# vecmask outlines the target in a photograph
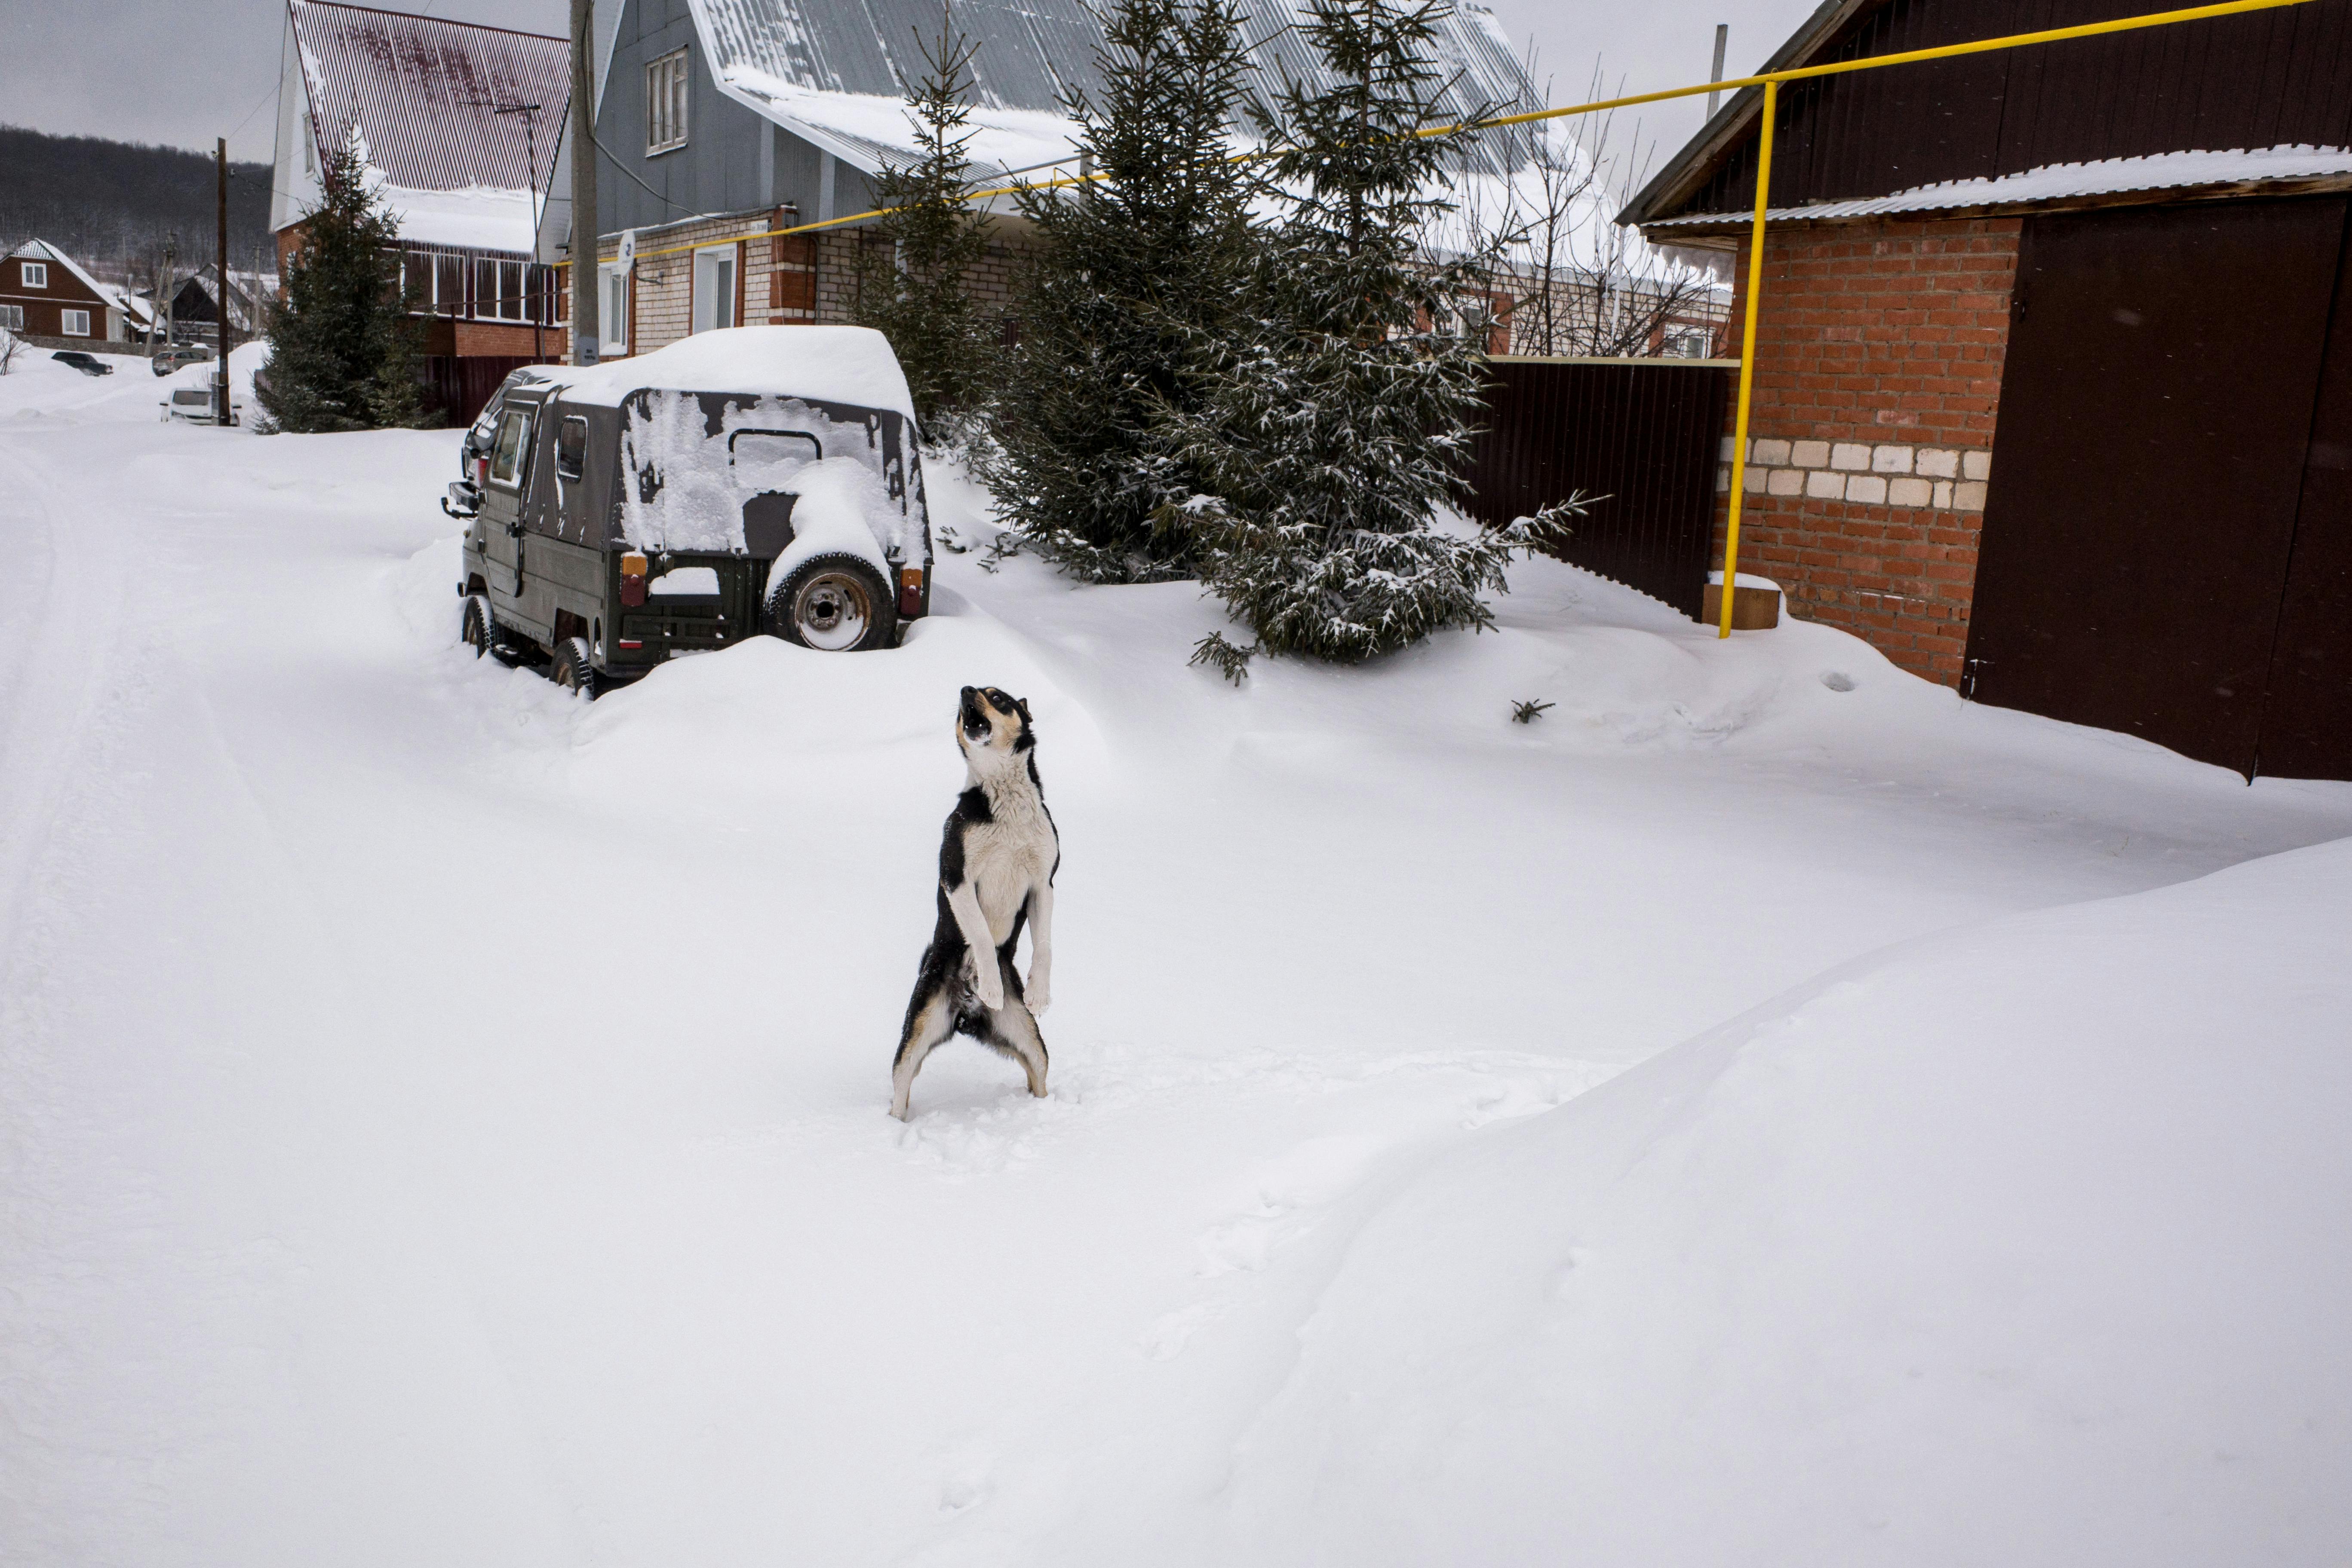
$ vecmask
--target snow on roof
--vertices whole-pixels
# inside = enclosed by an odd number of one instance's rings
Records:
[[[866,173],[915,154],[902,94],[927,71],[917,42],[937,37],[942,15],[936,0],[688,0],[707,63],[722,92],[787,128],[816,131],[813,139]],[[1094,56],[1102,40],[1101,22],[1085,0],[959,0],[953,24],[974,41],[972,122],[982,132],[974,153],[1002,171],[1071,156],[1077,131],[1065,111],[1065,89],[1099,92]],[[1499,25],[1483,5],[1461,4],[1439,20],[1432,53],[1441,79],[1443,116],[1537,109],[1542,102]],[[1326,72],[1300,33],[1293,0],[1240,0],[1253,51],[1268,88],[1286,79],[1319,84]]]
[[[565,401],[614,406],[640,389],[665,389],[791,398],[895,411],[912,420],[911,396],[897,357],[881,333],[866,327],[793,325],[740,327],[698,333],[646,354],[580,369],[549,369]]]
[[[532,226],[528,191],[549,191],[569,96],[568,39],[318,0],[289,0],[289,14],[309,95],[310,130],[322,152],[357,133],[382,184],[424,212],[424,193],[503,193],[520,205],[516,232],[499,226],[496,240],[442,240],[521,251],[530,249]],[[463,230],[486,209],[478,202],[449,221]],[[518,105],[538,105],[533,114],[496,112]]]
[[[885,161],[902,161],[912,154],[907,100],[895,96],[822,90],[803,87],[754,69],[732,68],[723,85],[766,117],[860,167],[877,170]],[[1033,110],[982,106],[970,110],[968,152],[976,179],[990,184],[1007,173],[1076,158],[1077,123],[1063,114]]]
[[[2352,174],[2352,151],[2297,144],[2252,150],[2193,151],[2044,166],[2010,175],[1931,184],[1885,196],[1768,209],[1767,221],[1822,221],[1961,208],[1996,207],[2084,196]],[[1644,229],[1665,230],[1749,223],[1753,213],[1692,214],[1644,222]]]
[[[373,186],[387,210],[397,218],[399,234],[405,240],[421,244],[519,252],[530,250],[534,225],[531,194],[526,190],[476,187],[452,191],[419,190],[384,182]]]
[[[101,300],[116,300],[118,292],[100,283],[69,256],[53,245],[37,238],[26,241],[8,253],[9,257],[35,258],[47,260],[60,266]]]

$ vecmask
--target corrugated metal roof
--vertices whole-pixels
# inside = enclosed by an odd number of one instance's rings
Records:
[[[310,94],[312,132],[323,147],[339,144],[355,127],[370,159],[395,184],[419,190],[458,190],[479,186],[521,191],[534,184],[527,153],[533,138],[522,114],[498,115],[498,106],[536,103],[537,189],[548,190],[568,99],[569,44],[562,38],[318,0],[289,0],[289,13]]]
[[[1963,209],[2000,209],[2087,197],[2352,175],[2352,151],[2288,145],[2257,150],[2197,151],[2053,165],[1999,177],[1940,183],[1887,195],[1768,209],[1767,222],[1821,222]],[[1753,212],[1685,215],[1643,223],[1645,231],[1748,226]]]
[[[942,16],[939,0],[688,0],[713,75],[731,93],[761,109],[760,83],[780,82],[812,90],[899,98],[911,91],[926,69],[917,40],[936,38]],[[1102,37],[1101,22],[1084,0],[958,0],[951,16],[957,27],[975,41],[974,100],[981,108],[1062,113],[1066,89],[1099,90],[1094,58]],[[1433,58],[1444,79],[1442,115],[1462,119],[1479,111],[1517,113],[1543,106],[1491,11],[1465,3],[1440,24]],[[1286,79],[1318,86],[1321,68],[1299,32],[1304,7],[1286,0],[1242,0],[1266,92]],[[1508,144],[1525,140],[1489,135],[1482,142]]]

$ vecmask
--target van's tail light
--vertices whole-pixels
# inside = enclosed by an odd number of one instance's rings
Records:
[[[478,488],[487,486],[490,461],[487,456],[477,456],[474,460],[474,480]]]
[[[620,561],[621,575],[620,598],[624,606],[642,606],[647,596],[648,558],[642,553],[633,552],[623,554]]]
[[[919,617],[923,613],[923,569],[917,566],[901,566],[898,575],[898,613],[901,617]]]

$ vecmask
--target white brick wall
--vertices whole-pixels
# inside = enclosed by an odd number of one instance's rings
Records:
[[[1885,443],[1875,445],[1759,437],[1750,442],[1743,485],[1747,493],[1842,500],[1853,504],[1974,512],[1983,510],[1992,457],[1989,451]],[[1722,444],[1722,459],[1727,466],[1736,457],[1736,443],[1727,437]],[[1729,489],[1730,468],[1718,469],[1717,491]]]

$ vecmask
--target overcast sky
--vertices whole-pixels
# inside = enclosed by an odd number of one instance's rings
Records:
[[[102,135],[210,151],[215,136],[229,135],[232,157],[264,162],[272,156],[273,108],[285,6],[277,0],[0,0],[0,121],[55,132]],[[1597,60],[1613,89],[1622,76],[1629,91],[1653,90],[1706,79],[1716,23],[1730,24],[1728,74],[1752,68],[1810,14],[1812,0],[1491,0],[1501,23],[1517,43],[1537,45],[1538,86],[1549,79],[1554,104],[1582,101]],[[379,0],[384,5],[530,30],[561,33],[568,12],[562,0]],[[1642,132],[1664,158],[1698,127],[1703,113],[1695,100],[1642,110]],[[1630,113],[1618,127],[1621,142],[1633,129]]]

